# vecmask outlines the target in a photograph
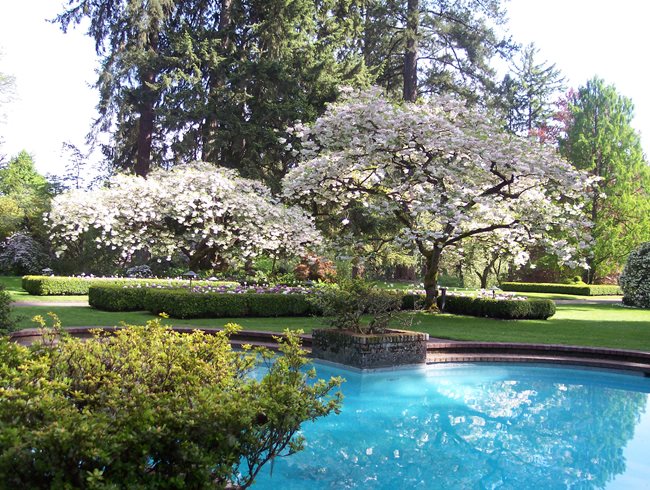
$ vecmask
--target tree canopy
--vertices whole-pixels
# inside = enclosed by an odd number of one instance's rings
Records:
[[[628,254],[641,243],[650,240],[650,168],[642,152],[639,136],[632,127],[633,105],[630,99],[619,94],[613,85],[607,85],[602,79],[595,77],[571,94],[569,102],[570,115],[565,135],[560,141],[560,151],[576,168],[583,170],[598,178],[589,192],[586,213],[594,225],[591,231],[594,244],[589,262],[590,268],[588,280],[602,278],[611,272],[620,271]]]
[[[584,248],[581,198],[589,182],[587,176],[559,158],[552,147],[499,130],[499,124],[483,111],[469,108],[461,102],[449,97],[434,98],[426,104],[392,103],[383,96],[379,88],[350,94],[341,102],[333,105],[311,126],[298,126],[292,131],[300,137],[302,159],[284,180],[284,194],[302,202],[310,202],[339,216],[343,225],[349,224],[350,218],[345,211],[358,203],[369,212],[394,217],[399,229],[390,239],[416,248],[426,258],[427,268],[424,283],[430,302],[436,293],[438,269],[442,252],[449,247],[459,247],[465,238],[501,230],[510,244],[540,243],[557,253],[562,261],[578,266],[579,249]],[[548,238],[548,231],[557,227],[567,230],[567,239],[555,241]]]
[[[159,168],[146,178],[121,174],[113,178],[108,187],[92,191],[73,190],[54,197],[49,218],[53,244],[59,255],[86,239],[91,232],[97,247],[118,252],[126,263],[137,252],[145,252],[153,259],[170,261],[177,253],[188,259],[191,268],[222,267],[230,260],[241,263],[261,253],[271,256],[297,255],[304,254],[306,247],[319,243],[321,237],[314,228],[313,222],[301,208],[284,206],[272,197],[268,189],[259,182],[238,177],[233,170],[218,168],[206,163],[181,164],[168,172]]]

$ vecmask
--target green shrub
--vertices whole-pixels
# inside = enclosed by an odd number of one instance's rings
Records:
[[[315,313],[315,310],[309,302],[304,294],[281,294],[265,293],[261,294],[249,293],[245,293],[248,307],[248,316],[263,317],[296,316],[307,316]]]
[[[100,287],[92,286],[89,291],[89,304],[98,309],[106,311],[129,311],[148,310],[155,314],[165,313],[175,318],[200,318],[245,317],[249,316],[262,317],[295,316],[306,316],[317,313],[304,294],[246,293],[225,293],[211,292],[203,293],[191,292],[186,289],[128,288],[112,286],[108,287]]]
[[[184,280],[170,279],[152,279],[118,278],[72,277],[62,276],[24,276],[22,279],[22,287],[29,293],[35,295],[83,295],[87,294],[90,286],[157,285],[187,285],[188,281]],[[193,285],[237,285],[237,283],[223,281],[219,282],[201,281],[193,281]]]
[[[446,298],[444,312],[462,315],[503,319],[547,319],[555,314],[556,307],[553,301],[540,299],[518,300],[509,300],[463,296],[448,295]],[[438,306],[441,307],[441,299],[439,296],[438,301]]]
[[[402,293],[398,292],[379,289],[360,279],[344,279],[335,284],[321,284],[314,294],[309,296],[309,300],[313,306],[325,316],[330,317],[329,324],[334,327],[361,333],[370,333],[381,332],[387,328],[390,321],[401,309],[404,301]],[[362,321],[362,315],[371,315],[370,321],[365,325]]]
[[[4,286],[0,284],[0,336],[8,334],[15,330],[17,321],[13,315],[12,300],[11,296]]]
[[[2,488],[224,488],[227,483],[248,487],[261,466],[273,459],[302,449],[304,443],[298,432],[303,422],[325,416],[340,407],[340,395],[331,393],[340,379],[312,382],[313,372],[302,373],[307,361],[300,347],[297,333],[289,334],[281,347],[282,356],[273,357],[266,351],[232,351],[228,338],[235,326],[215,335],[202,333],[180,334],[164,328],[156,321],[143,326],[124,328],[112,336],[96,336],[86,341],[62,336],[58,342],[40,344],[27,348],[0,338],[0,480]],[[249,375],[263,362],[270,366],[263,376]]]
[[[621,288],[615,285],[590,285],[577,283],[571,284],[545,283],[502,282],[500,288],[505,291],[551,293],[589,296],[617,295],[621,294]]]
[[[642,244],[639,248],[630,253],[624,269],[619,280],[624,295],[623,302],[627,305],[645,308],[650,308],[650,241]]]
[[[145,298],[148,288],[144,287],[103,286],[90,286],[88,292],[88,302],[90,306],[103,311],[138,311],[145,310]]]

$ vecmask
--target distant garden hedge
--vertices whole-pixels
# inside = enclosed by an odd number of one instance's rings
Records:
[[[146,310],[156,314],[165,313],[174,318],[193,318],[252,317],[307,316],[318,313],[308,301],[305,294],[257,293],[252,292],[240,293],[197,293],[182,289],[104,287],[92,286],[89,291],[89,304],[98,309],[106,311],[127,311]]]
[[[551,300],[541,299],[513,300],[495,299],[479,297],[447,295],[445,299],[444,312],[454,314],[501,319],[541,319],[545,320],[554,315],[556,311],[555,303]],[[441,299],[439,296],[438,301],[438,306],[441,307]]]
[[[89,288],[93,286],[155,285],[178,285],[187,284],[188,280],[176,279],[153,279],[131,278],[107,278],[85,277],[51,276],[41,276],[30,275],[22,277],[22,288],[30,294],[42,296],[55,295],[83,295],[88,294]],[[211,285],[238,284],[234,282],[193,281],[194,285]]]
[[[618,285],[597,285],[575,284],[539,283],[509,282],[504,282],[499,286],[503,291],[520,292],[529,292],[550,293],[567,294],[589,296],[619,295],[623,293]]]

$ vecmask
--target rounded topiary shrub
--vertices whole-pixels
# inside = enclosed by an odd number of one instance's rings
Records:
[[[650,308],[650,242],[646,242],[630,254],[625,267],[620,277],[619,282],[623,292],[623,302],[627,305],[645,308]]]

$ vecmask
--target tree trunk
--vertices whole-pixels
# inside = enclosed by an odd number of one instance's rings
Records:
[[[406,45],[403,74],[403,100],[413,102],[417,100],[417,68],[418,46],[419,8],[419,0],[408,0],[407,5]]]
[[[425,304],[425,308],[429,308],[435,304],[438,293],[437,284],[442,249],[435,247],[429,256],[427,256],[427,269],[424,278],[424,288],[426,293]]]
[[[201,155],[201,161],[217,163],[220,158],[218,148],[215,148],[215,134],[219,128],[219,122],[216,114],[217,102],[216,98],[220,93],[226,83],[226,75],[223,67],[217,67],[216,71],[212,68],[209,80],[209,92],[207,104],[208,111],[202,128]],[[220,0],[220,14],[217,35],[221,42],[218,54],[224,58],[228,56],[231,44],[230,31],[232,12],[232,0]]]
[[[138,124],[137,145],[136,162],[134,167],[134,171],[136,175],[144,177],[149,173],[151,164],[151,156],[154,125],[154,99],[155,95],[151,86],[155,81],[155,73],[152,71],[147,71],[141,77],[141,85],[144,92],[143,100],[140,105],[140,116]]]

